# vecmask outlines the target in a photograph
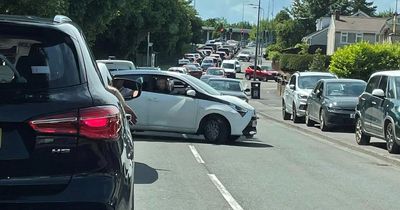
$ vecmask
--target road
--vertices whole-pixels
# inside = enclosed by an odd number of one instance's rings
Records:
[[[272,119],[269,115],[278,117],[280,113],[280,99],[276,92],[276,82],[262,83],[262,100],[251,100],[250,103],[254,105],[260,113],[258,133],[253,140],[242,139],[233,145],[216,145],[203,142],[202,137],[173,134],[151,133],[140,133],[140,136],[136,135],[135,150],[135,209],[304,209],[397,209],[400,179],[400,167],[390,162],[327,140],[324,136],[301,129],[295,129],[287,123]],[[345,133],[338,136],[353,135]]]

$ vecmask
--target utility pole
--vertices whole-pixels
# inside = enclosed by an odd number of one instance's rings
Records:
[[[242,15],[242,21],[241,26],[242,24],[242,30],[244,29],[244,14],[245,0],[243,0]],[[242,45],[244,36],[243,33],[243,31],[241,34],[241,41],[240,45]]]
[[[260,17],[260,12],[261,0],[258,1],[257,23],[256,40],[255,58],[254,66],[253,77],[253,81],[256,81],[256,72],[258,65],[258,61],[257,63],[258,59],[259,37],[259,33]]]

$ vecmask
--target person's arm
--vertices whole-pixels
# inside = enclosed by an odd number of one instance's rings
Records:
[[[108,86],[107,89],[118,98],[126,113],[131,115],[132,117],[131,119],[132,123],[136,124],[137,122],[137,116],[133,110],[127,105],[125,100],[121,93],[115,88],[111,86]]]

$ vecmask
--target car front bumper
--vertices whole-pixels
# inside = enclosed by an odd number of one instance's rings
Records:
[[[247,137],[248,136],[252,136],[256,134],[257,134],[257,121],[258,117],[254,114],[251,119],[251,120],[244,130],[243,131],[243,135]]]
[[[329,126],[354,126],[355,124],[355,111],[337,111],[333,112],[327,111],[326,114],[326,124]]]

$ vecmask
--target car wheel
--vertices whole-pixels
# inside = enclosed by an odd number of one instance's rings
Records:
[[[294,103],[292,107],[293,112],[292,115],[292,119],[294,123],[301,123],[302,120],[300,116],[299,118],[297,115],[297,112],[295,104]]]
[[[245,138],[247,139],[251,139],[255,136],[253,135],[249,134],[251,135],[246,135]]]
[[[229,135],[228,132],[228,126],[226,122],[220,117],[211,117],[205,122],[204,131],[204,136],[207,141],[219,144],[227,141]]]
[[[387,144],[387,149],[389,153],[394,154],[398,154],[400,152],[400,148],[396,141],[396,138],[392,123],[388,123],[385,130],[386,130],[386,136],[385,136]]]
[[[231,135],[228,137],[230,142],[234,142],[238,140],[238,138],[239,140],[241,136],[239,135]]]
[[[320,116],[320,127],[321,131],[329,131],[329,128],[326,123],[326,115],[324,111],[322,110],[321,109]]]
[[[290,120],[291,115],[286,110],[286,106],[284,101],[282,99],[282,111],[283,119],[286,120]]]
[[[246,74],[245,77],[247,80],[250,80],[251,78],[249,74]]]
[[[371,137],[365,134],[364,133],[362,130],[362,123],[361,118],[357,118],[356,123],[355,135],[357,144],[362,145],[368,145],[370,143],[370,139]]]
[[[309,118],[309,115],[307,110],[305,117],[305,122],[308,127],[313,127],[315,124],[315,122]]]

